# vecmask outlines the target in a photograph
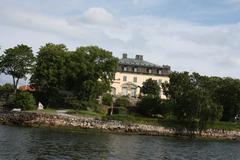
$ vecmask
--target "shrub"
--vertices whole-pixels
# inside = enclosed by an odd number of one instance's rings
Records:
[[[66,104],[68,108],[77,109],[86,109],[84,105],[83,107],[83,104],[75,97],[68,97],[66,98],[65,99],[65,104]]]
[[[109,106],[111,106],[111,105],[113,101],[112,95],[108,93],[107,93],[103,95],[102,100],[102,104]]]
[[[11,94],[13,94],[14,90],[14,86],[11,84],[5,83],[7,84],[5,84],[1,86],[0,84],[0,100],[4,100],[2,101],[6,102]]]
[[[144,97],[137,103],[138,111],[140,114],[148,116],[152,116],[154,114],[163,114],[164,112],[164,108],[162,104],[161,103],[161,99],[158,97],[147,96],[145,97]]]
[[[20,92],[15,95],[12,95],[9,99],[6,105],[4,106],[7,107],[8,109],[17,108],[21,108],[23,110],[32,110],[36,109],[36,103],[34,98],[32,94],[28,92]]]
[[[104,106],[98,105],[95,111],[98,113],[100,113],[106,115],[108,112],[108,107]]]
[[[116,99],[114,105],[114,107],[128,107],[130,104],[129,98],[125,96],[123,96],[121,97]]]

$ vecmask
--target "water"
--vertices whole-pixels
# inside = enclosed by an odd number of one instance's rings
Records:
[[[71,159],[75,160],[79,159],[106,160],[131,160],[135,159],[140,160],[157,160],[161,159],[166,160],[170,159],[183,160],[187,159],[196,160],[240,160],[240,142],[234,141],[220,141],[206,140],[182,138],[156,137],[152,136],[125,135],[104,133],[88,130],[68,131],[38,128],[24,128],[5,126],[0,126],[0,159],[6,160],[10,159],[29,160],[39,159],[38,160],[50,159],[52,160]]]

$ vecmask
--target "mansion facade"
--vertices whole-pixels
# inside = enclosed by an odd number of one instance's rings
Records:
[[[123,56],[119,61],[119,65],[117,71],[115,75],[115,79],[112,85],[112,95],[119,96],[123,96],[138,97],[140,94],[140,90],[142,86],[143,82],[144,82],[148,79],[152,78],[152,79],[157,81],[160,86],[161,84],[162,83],[169,82],[170,66],[166,65],[161,66],[148,62],[144,60],[142,55],[138,55],[137,54],[135,58],[129,58],[128,59],[127,54],[123,54]],[[161,89],[160,93],[160,97],[164,99],[166,98]]]

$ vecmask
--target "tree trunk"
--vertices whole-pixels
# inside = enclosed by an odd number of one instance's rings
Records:
[[[13,80],[14,90],[14,94],[18,93],[17,92],[17,87],[19,80],[19,78],[17,78],[17,81],[13,75]]]
[[[110,115],[114,114],[113,113],[113,101],[111,104],[111,110]]]

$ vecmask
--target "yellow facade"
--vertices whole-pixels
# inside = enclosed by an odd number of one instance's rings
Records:
[[[147,81],[146,80],[151,78],[159,83],[159,85],[162,83],[169,82],[169,77],[167,76],[155,75],[138,73],[130,72],[131,73],[125,72],[116,72],[115,76],[115,80],[112,85],[112,94],[117,96],[121,96],[126,95],[133,97],[138,97],[140,94],[140,89],[142,86],[143,82]],[[164,95],[162,90],[161,89],[160,96],[162,99],[166,99],[166,96]]]

